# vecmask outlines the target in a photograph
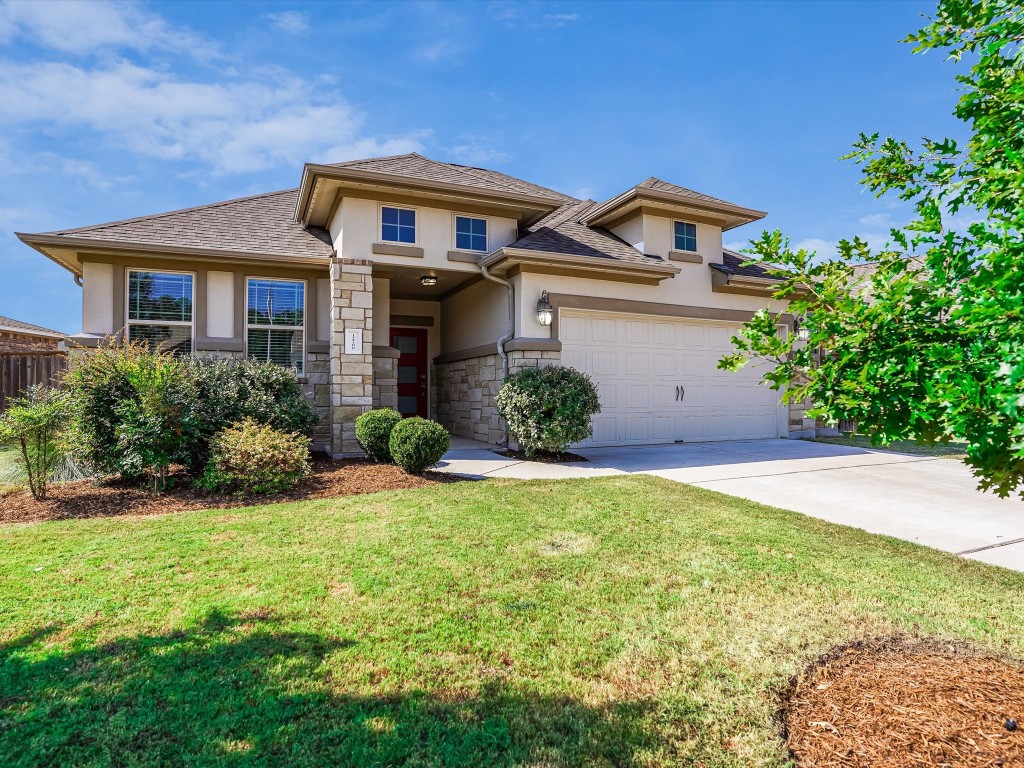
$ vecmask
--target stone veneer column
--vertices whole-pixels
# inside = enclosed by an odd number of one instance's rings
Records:
[[[353,456],[363,454],[355,438],[355,421],[358,416],[372,407],[373,382],[372,331],[373,297],[372,261],[336,257],[331,259],[331,328],[330,351],[331,431],[331,452],[336,457]],[[345,350],[345,333],[349,330],[362,330],[362,349],[360,353],[347,354]]]

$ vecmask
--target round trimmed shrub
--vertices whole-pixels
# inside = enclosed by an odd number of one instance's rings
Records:
[[[355,432],[358,443],[370,458],[377,462],[390,462],[392,458],[389,443],[392,431],[396,425],[402,421],[402,416],[397,410],[390,408],[382,408],[367,412],[357,417],[355,425]]]
[[[587,375],[572,368],[553,365],[539,368],[525,368],[509,376],[499,393],[496,402],[499,413],[506,422],[510,433],[528,456],[541,452],[564,452],[569,445],[586,439],[592,435],[591,417],[601,411],[597,390]]]
[[[272,493],[290,489],[300,480],[310,474],[309,449],[309,438],[301,434],[281,431],[248,418],[217,433],[211,441],[210,459],[199,485],[209,490],[249,493]]]
[[[450,438],[448,432],[438,423],[418,417],[403,420],[395,426],[391,433],[389,445],[392,458],[401,468],[412,474],[420,474],[428,467],[437,463],[450,447]]]

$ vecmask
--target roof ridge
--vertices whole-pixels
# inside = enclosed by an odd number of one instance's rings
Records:
[[[405,157],[415,156],[424,159],[428,159],[416,152],[409,152],[391,155],[363,158],[333,163],[326,163],[326,165],[337,167],[346,167],[362,163],[375,161],[388,160]]]
[[[297,193],[297,188],[280,190],[235,198],[227,200],[163,212],[79,227],[41,233],[49,235],[64,235],[89,231],[100,230],[110,227],[157,219],[180,214],[212,209],[232,204],[290,193]]]

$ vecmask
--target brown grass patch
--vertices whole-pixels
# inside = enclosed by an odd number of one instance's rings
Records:
[[[1014,722],[1024,722],[1024,668],[1010,660],[998,659],[970,647],[935,641],[921,641],[898,637],[852,645],[832,651],[795,679],[781,713],[791,753],[798,766],[820,768],[848,768],[874,766],[887,768],[1024,766],[1024,728],[1011,729]]]
[[[155,493],[146,489],[112,482],[100,483],[85,481],[51,485],[48,499],[38,502],[25,491],[6,495],[0,501],[0,524],[103,517],[154,515],[213,508],[227,509],[254,505],[310,499],[325,499],[392,490],[416,489],[440,483],[457,482],[466,478],[442,473],[428,472],[421,476],[411,475],[395,465],[374,463],[364,460],[333,461],[328,459],[318,459],[313,462],[313,474],[288,492],[243,498],[234,495],[214,494],[195,489],[187,484],[187,478],[179,476],[171,478],[179,484],[161,493]]]

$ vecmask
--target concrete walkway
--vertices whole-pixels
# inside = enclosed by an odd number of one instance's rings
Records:
[[[578,450],[589,462],[556,465],[522,461],[497,455],[487,444],[455,439],[439,470],[474,476],[528,479],[562,479],[629,473],[649,474],[792,510],[834,522],[919,543],[1024,572],[1024,502],[979,492],[970,471],[960,461],[862,449],[798,440],[763,440]]]

